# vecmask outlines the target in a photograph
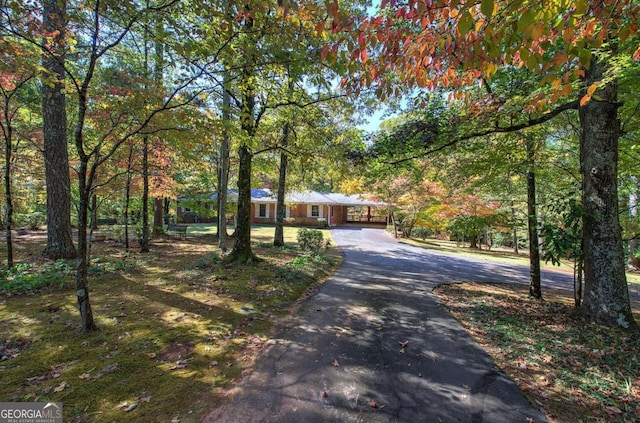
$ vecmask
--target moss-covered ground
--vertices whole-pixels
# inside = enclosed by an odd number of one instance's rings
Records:
[[[256,228],[252,236],[254,252],[264,260],[246,265],[224,264],[210,225],[190,225],[186,239],[173,237],[153,239],[150,253],[125,253],[122,245],[110,240],[94,243],[90,280],[90,296],[99,332],[81,334],[79,313],[75,303],[73,262],[47,262],[39,257],[47,239],[40,233],[16,238],[17,271],[3,274],[0,296],[0,401],[57,401],[63,403],[65,422],[197,422],[225,388],[249,366],[280,318],[287,315],[295,304],[336,268],[341,259],[337,250],[330,248],[322,254],[307,255],[296,248],[296,228],[286,228],[286,248],[271,247],[273,227]]]

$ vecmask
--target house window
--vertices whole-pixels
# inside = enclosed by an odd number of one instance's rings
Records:
[[[323,216],[323,209],[321,205],[312,205],[308,204],[307,207],[307,217],[314,218],[322,218]]]
[[[256,204],[255,209],[255,217],[258,218],[269,218],[269,204],[265,203],[260,203],[262,204]]]

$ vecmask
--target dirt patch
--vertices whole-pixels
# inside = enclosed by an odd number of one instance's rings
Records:
[[[189,356],[194,351],[195,347],[195,343],[191,342],[184,343],[174,343],[169,345],[162,350],[157,356],[159,360],[166,362],[174,362],[185,358]]]

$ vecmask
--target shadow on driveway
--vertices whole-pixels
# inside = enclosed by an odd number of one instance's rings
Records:
[[[519,269],[487,262],[475,262],[453,258],[397,243],[381,229],[348,229],[332,230],[332,236],[345,253],[345,260],[342,266],[278,333],[258,359],[252,372],[241,380],[228,401],[209,413],[204,422],[490,422],[546,422],[544,415],[532,407],[514,383],[498,370],[483,350],[476,346],[453,317],[442,307],[431,291],[439,283],[472,279],[497,282],[522,276]]]

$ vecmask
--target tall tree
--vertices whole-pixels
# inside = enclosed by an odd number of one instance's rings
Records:
[[[42,63],[44,70],[42,88],[43,129],[44,139],[44,153],[47,187],[47,245],[43,254],[52,259],[76,257],[76,250],[73,243],[71,225],[71,188],[66,129],[67,125],[65,87],[65,61],[67,25],[66,20],[66,0],[42,0],[42,25],[44,42]]]
[[[13,165],[15,160],[14,153],[18,148],[18,142],[16,135],[16,123],[19,119],[20,110],[26,105],[20,98],[30,82],[35,77],[35,73],[19,62],[30,53],[18,44],[10,44],[3,47],[11,54],[3,58],[0,74],[0,93],[2,97],[0,124],[4,145],[4,177],[5,199],[5,212],[4,216],[7,258],[7,268],[13,267],[13,251],[12,227],[14,207],[13,187]]]
[[[218,246],[221,250],[226,251],[227,231],[227,209],[230,163],[230,144],[231,139],[230,134],[229,125],[231,121],[231,99],[229,91],[229,81],[230,77],[228,72],[225,71],[223,83],[222,116],[223,128],[219,143],[218,188],[217,212],[218,216]]]
[[[162,97],[162,101],[152,102],[155,106],[147,107],[151,93],[140,89],[144,85],[136,75],[120,73],[117,88],[113,82],[102,78],[108,74],[101,64],[107,57],[109,63],[118,63],[118,54],[122,55],[134,27],[143,21],[146,15],[165,12],[179,3],[174,0],[167,1],[149,8],[129,2],[119,9],[98,1],[85,8],[76,8],[72,17],[76,46],[73,66],[62,61],[54,60],[60,75],[69,75],[70,87],[67,91],[73,94],[74,108],[73,141],[77,157],[78,195],[78,246],[76,284],[76,297],[81,316],[82,329],[86,332],[97,329],[91,307],[88,280],[88,247],[87,230],[89,203],[97,183],[98,170],[130,139],[142,135],[156,116],[187,105],[198,95],[200,91],[190,92],[186,90],[199,75],[188,72],[175,72],[173,89],[154,94]],[[39,42],[23,34],[23,38],[49,52],[50,46],[41,46]],[[47,39],[54,38],[59,33],[54,30]],[[64,3],[52,1],[52,7]],[[128,86],[124,86],[122,78],[127,78]],[[164,129],[160,126],[153,130],[157,132]],[[99,89],[95,89],[99,81],[102,85]],[[66,16],[61,14],[52,13],[52,16]]]
[[[536,175],[535,148],[533,136],[530,134],[524,135],[525,139],[527,160],[526,160],[527,200],[527,217],[529,240],[530,276],[529,291],[529,296],[539,299],[542,299],[540,265],[540,254],[538,234],[538,221],[536,195]]]
[[[284,246],[284,222],[286,211],[285,199],[288,162],[288,153],[287,149],[289,145],[289,139],[291,135],[291,122],[288,120],[283,123],[282,134],[280,145],[280,159],[278,177],[276,205],[276,214],[273,246]],[[287,86],[287,97],[289,101],[293,101],[294,81],[293,76],[289,67],[286,74]]]

